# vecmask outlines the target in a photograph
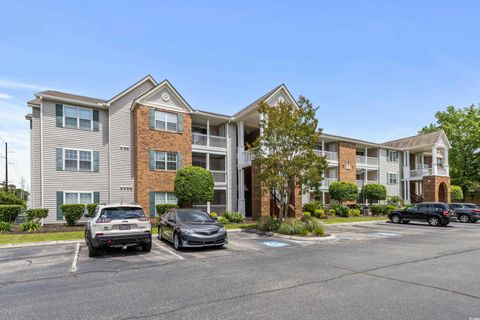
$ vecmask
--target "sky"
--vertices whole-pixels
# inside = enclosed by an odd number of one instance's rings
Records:
[[[434,121],[434,113],[451,105],[463,107],[480,103],[480,28],[478,24],[480,1],[171,1],[0,1],[0,142],[9,142],[10,178],[19,185],[22,177],[30,184],[29,145],[29,126],[24,117],[31,110],[25,105],[39,90],[50,89],[109,99],[147,74],[151,74],[159,82],[167,77],[193,108],[226,114],[233,114],[279,84],[284,82],[294,96],[304,95],[320,108],[317,113],[319,125],[325,132],[377,142],[381,142],[415,134],[424,126]],[[0,181],[5,177],[2,157],[0,168]],[[4,156],[4,147],[0,147],[0,157]]]

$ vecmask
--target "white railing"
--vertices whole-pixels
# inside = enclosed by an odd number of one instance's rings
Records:
[[[424,168],[420,169],[410,170],[410,177],[413,178],[420,178],[420,177],[432,175],[432,169],[430,168]]]
[[[447,174],[446,175],[446,170],[442,167],[438,167],[437,165],[437,175],[440,176],[446,176]]]
[[[226,210],[226,204],[210,204],[210,212],[215,212],[219,215],[223,214]],[[208,206],[205,204],[201,205],[193,205],[194,208],[207,212],[208,210]]]
[[[326,150],[323,154],[322,150],[314,150],[316,154],[320,156],[324,156],[327,160],[332,161],[338,161],[338,154],[337,152],[327,151]]]
[[[224,171],[210,170],[211,174],[212,173],[214,180],[215,183],[226,183],[226,172]]]
[[[360,156],[356,156],[356,161],[357,165],[364,165],[366,164],[370,166],[378,166],[378,158],[376,157],[370,157]]]
[[[328,189],[331,183],[335,181],[339,181],[338,180],[337,178],[324,178],[322,181],[321,188],[324,189]]]
[[[244,148],[243,147],[239,147],[238,150],[238,160],[237,158],[238,164],[239,166],[244,167],[250,166],[252,162],[252,156],[250,150],[244,150]]]
[[[367,180],[364,182],[362,181],[364,180],[356,180],[356,183],[359,188],[362,188],[363,184],[364,183],[365,185],[374,183],[378,183],[378,181],[376,180]]]
[[[192,144],[194,145],[207,146],[219,148],[226,148],[227,144],[226,137],[208,135],[199,133],[192,133]]]

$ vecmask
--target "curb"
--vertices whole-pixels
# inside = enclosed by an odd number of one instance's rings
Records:
[[[354,225],[359,224],[369,224],[382,222],[384,223],[390,221],[388,220],[375,220],[373,221],[365,221],[351,222],[347,222],[328,224],[325,223],[325,225],[326,227],[335,226]]]
[[[8,244],[0,245],[0,249],[17,248],[26,247],[45,246],[56,245],[71,244],[80,243],[84,240],[82,239],[78,239],[80,240],[59,240],[55,241],[37,242],[32,242],[13,244]]]
[[[333,234],[327,235],[329,236],[317,237],[299,236],[284,235],[282,234],[274,233],[272,236],[274,237],[292,240],[305,241],[324,241],[329,240],[336,239],[336,236]]]

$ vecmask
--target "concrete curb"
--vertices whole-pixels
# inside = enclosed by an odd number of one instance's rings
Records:
[[[366,221],[350,222],[346,222],[330,224],[325,224],[326,227],[335,226],[355,225],[360,224],[369,224],[382,222],[384,223],[390,221],[388,220],[376,220],[374,221]]]
[[[275,233],[272,236],[274,237],[286,239],[290,240],[307,241],[322,241],[336,239],[336,236],[333,234],[331,234],[327,236],[317,237],[319,236],[298,236],[286,235]]]
[[[59,240],[55,241],[37,242],[18,243],[16,244],[6,244],[0,245],[0,249],[17,248],[26,247],[43,246],[58,245],[69,244],[73,244],[80,243],[84,241],[83,239],[78,239],[80,240]]]

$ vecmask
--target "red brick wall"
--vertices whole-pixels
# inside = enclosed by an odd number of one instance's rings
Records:
[[[450,177],[440,176],[427,176],[423,178],[422,185],[423,189],[424,201],[429,202],[437,202],[441,201],[439,191],[441,183],[445,183],[447,189],[446,198],[447,196],[446,202],[449,203],[451,202],[451,194]]]
[[[267,188],[262,187],[260,182],[257,178],[258,168],[252,163],[251,171],[252,191],[251,189],[252,195],[252,217],[257,218],[270,215],[270,194]]]
[[[355,183],[356,181],[356,148],[354,143],[345,142],[340,140],[338,149],[339,165],[339,181],[347,181]]]
[[[150,107],[139,105],[134,111],[134,143],[135,149],[134,153],[135,159],[135,201],[139,204],[147,211],[149,211],[150,192],[154,191],[173,192],[176,172],[168,171],[151,171],[149,167],[149,150],[183,153],[183,166],[190,166],[192,162],[192,153],[191,116],[188,114],[182,114],[182,122],[183,132],[180,133],[150,129],[149,116]],[[158,109],[158,110],[167,112],[171,111]]]

